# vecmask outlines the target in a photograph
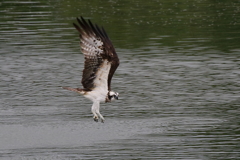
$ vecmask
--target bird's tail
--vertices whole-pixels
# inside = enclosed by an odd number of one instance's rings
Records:
[[[85,92],[83,89],[77,88],[63,87],[61,88],[65,89],[76,92],[82,94],[86,93]]]

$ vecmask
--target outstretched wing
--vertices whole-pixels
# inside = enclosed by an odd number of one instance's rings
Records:
[[[81,19],[77,18],[77,20],[80,26],[79,26],[74,23],[73,24],[80,34],[80,42],[81,50],[85,57],[85,61],[83,73],[82,78],[82,84],[84,88],[85,89],[92,90],[96,87],[100,87],[106,89],[111,90],[111,80],[113,75],[119,64],[119,60],[114,48],[108,36],[103,28],[99,28],[97,25],[93,25],[90,20],[86,21],[85,21],[82,16]]]

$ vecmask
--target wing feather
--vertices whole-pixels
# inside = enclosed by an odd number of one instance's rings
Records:
[[[91,21],[90,20],[86,21],[82,16],[81,19],[77,18],[78,23],[80,26],[74,23],[74,27],[77,29],[80,34],[80,44],[81,50],[84,55],[85,59],[84,68],[82,77],[82,81],[81,81],[84,88],[85,89],[91,90],[97,87],[96,85],[103,85],[102,88],[106,88],[111,91],[111,80],[115,71],[117,68],[119,64],[119,60],[115,50],[105,30],[96,25],[93,25]],[[98,78],[98,80],[95,79]],[[100,79],[103,78],[103,80]]]

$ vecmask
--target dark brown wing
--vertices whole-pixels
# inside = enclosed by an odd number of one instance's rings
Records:
[[[82,84],[85,89],[87,89],[91,90],[97,86],[94,83],[97,76],[101,79],[102,78],[97,75],[98,72],[100,67],[103,67],[104,62],[108,62],[111,66],[108,74],[107,85],[109,91],[111,87],[111,80],[115,71],[117,68],[119,64],[119,60],[114,48],[111,42],[104,29],[92,24],[90,20],[89,19],[87,23],[81,16],[81,19],[77,18],[78,24],[79,22],[80,27],[74,23],[73,24],[75,27],[80,33],[80,42],[81,50],[85,57],[85,61],[82,79]]]

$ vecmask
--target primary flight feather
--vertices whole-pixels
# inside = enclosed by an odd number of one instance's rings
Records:
[[[111,100],[118,99],[118,93],[111,90],[111,81],[114,73],[119,65],[119,60],[113,45],[105,31],[104,28],[101,28],[97,25],[93,25],[90,20],[86,21],[83,17],[79,18],[81,19],[77,18],[78,24],[73,23],[74,27],[78,30],[80,39],[80,44],[81,50],[84,55],[85,59],[84,68],[82,77],[82,81],[83,88],[78,88],[62,87],[68,90],[77,92],[83,95],[87,98],[91,100],[93,103],[91,110],[92,110],[94,120],[97,122],[99,117],[103,123],[104,119],[100,112],[100,102],[111,102]]]

